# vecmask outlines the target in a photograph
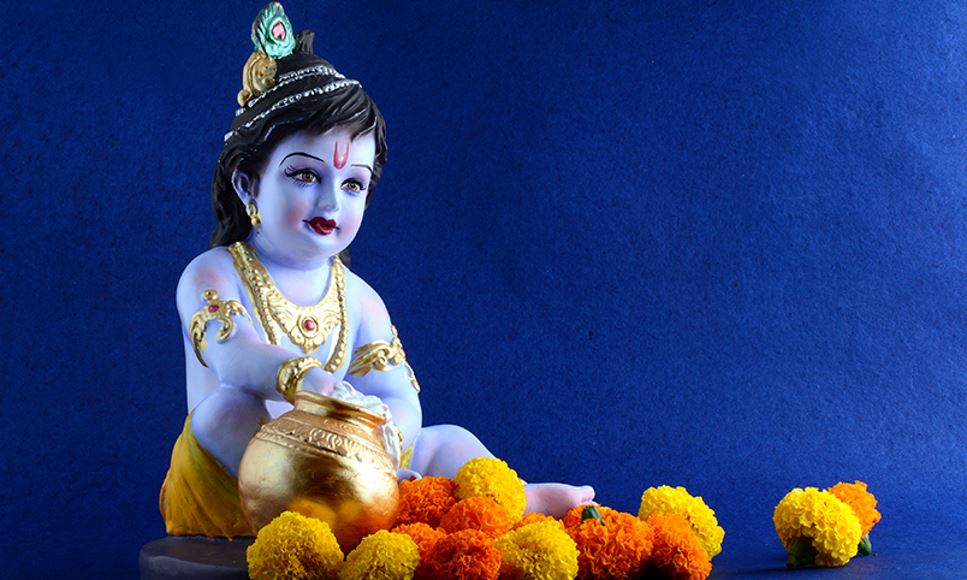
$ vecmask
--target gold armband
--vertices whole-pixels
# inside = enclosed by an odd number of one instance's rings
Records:
[[[395,326],[391,326],[393,336],[391,342],[380,340],[372,342],[354,349],[348,373],[353,377],[362,377],[372,370],[383,371],[392,366],[401,365],[406,368],[411,384],[418,394],[421,390],[412,368],[406,360],[405,354]]]
[[[210,289],[202,292],[202,298],[206,304],[199,311],[192,316],[190,323],[190,334],[194,351],[199,361],[203,366],[207,367],[202,355],[207,346],[205,335],[207,322],[213,320],[221,321],[221,327],[216,336],[217,342],[223,342],[233,335],[235,327],[231,315],[244,315],[248,318],[248,313],[242,305],[236,300],[220,301],[217,291]]]
[[[297,391],[301,390],[303,381],[308,371],[313,368],[323,368],[323,364],[316,358],[312,356],[298,357],[289,359],[282,363],[278,371],[276,388],[290,404],[294,402],[294,396]]]

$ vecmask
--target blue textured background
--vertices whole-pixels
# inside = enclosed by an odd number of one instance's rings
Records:
[[[676,3],[488,2],[399,3],[289,0],[285,5],[296,29],[316,30],[316,51],[366,87],[388,119],[390,159],[354,249],[354,268],[383,295],[421,380],[426,423],[454,422],[468,427],[527,479],[593,484],[602,503],[633,512],[645,486],[683,485],[714,507],[728,534],[714,574],[781,569],[785,558],[771,525],[772,507],[791,487],[863,479],[878,496],[884,518],[873,534],[879,557],[854,562],[844,570],[798,576],[826,577],[957,574],[950,542],[964,554],[967,529],[967,291],[967,4],[948,2],[704,2]],[[22,3],[7,8],[0,77],[3,175],[0,211],[2,382],[0,415],[0,548],[12,576],[131,577],[140,545],[163,534],[156,496],[185,413],[184,372],[174,294],[181,268],[205,248],[212,226],[208,187],[250,46],[247,32],[260,3],[177,2],[131,7],[122,2]]]

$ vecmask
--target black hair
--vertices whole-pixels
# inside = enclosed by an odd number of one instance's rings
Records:
[[[232,175],[237,170],[247,173],[253,180],[259,175],[276,144],[292,133],[307,130],[321,134],[336,127],[346,129],[353,139],[372,131],[375,142],[375,161],[366,199],[367,208],[387,158],[385,121],[375,104],[358,83],[350,83],[331,91],[301,99],[273,110],[273,106],[285,98],[342,79],[334,74],[316,74],[276,87],[257,100],[254,107],[244,107],[233,123],[231,136],[226,140],[215,169],[212,184],[212,205],[216,220],[216,225],[210,241],[210,247],[225,246],[247,238],[252,228],[250,220],[232,182]],[[293,54],[277,61],[277,75],[313,67],[332,67],[328,62],[316,56],[312,50],[313,32],[303,30],[298,37],[298,45]],[[348,264],[349,254],[345,251],[340,256]]]

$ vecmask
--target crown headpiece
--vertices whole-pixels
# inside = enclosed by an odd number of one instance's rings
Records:
[[[314,34],[308,30],[295,34],[280,2],[271,2],[260,11],[252,25],[251,38],[255,49],[243,67],[242,87],[237,96],[237,101],[240,106],[236,111],[231,131],[225,135],[225,141],[276,111],[305,99],[323,95],[349,85],[359,85],[358,81],[347,79],[330,65],[315,55],[312,48]]]

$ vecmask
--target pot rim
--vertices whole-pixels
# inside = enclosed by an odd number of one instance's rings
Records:
[[[385,417],[361,406],[325,395],[306,391],[297,391],[294,396],[294,401],[305,400],[310,403],[326,407],[330,407],[337,412],[347,412],[361,415],[372,420],[379,425],[387,421]]]

